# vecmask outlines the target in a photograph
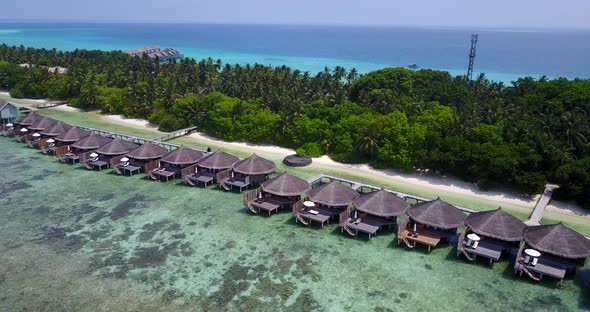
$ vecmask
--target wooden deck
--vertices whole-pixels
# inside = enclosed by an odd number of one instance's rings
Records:
[[[188,127],[190,128],[185,128],[161,135],[152,139],[154,141],[160,141],[160,142],[169,140],[183,136],[187,135],[197,130],[197,127]]]

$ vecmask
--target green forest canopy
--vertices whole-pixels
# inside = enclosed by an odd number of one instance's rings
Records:
[[[489,81],[482,75],[470,84],[461,76],[453,77],[447,72],[424,69],[417,71],[400,68],[387,68],[359,76],[355,69],[348,71],[341,67],[325,70],[314,75],[285,67],[272,67],[260,65],[230,65],[208,59],[199,61],[189,58],[166,64],[146,57],[131,57],[119,51],[109,52],[79,50],[68,52],[1,45],[0,50],[0,87],[8,89],[13,97],[50,98],[69,100],[70,105],[82,108],[100,108],[103,112],[148,119],[165,131],[196,125],[205,133],[228,140],[275,144],[296,149],[299,154],[314,156],[326,154],[337,160],[350,163],[367,162],[379,168],[394,168],[406,171],[425,169],[442,174],[451,174],[486,188],[498,185],[510,185],[527,194],[540,192],[547,180],[562,184],[556,195],[564,199],[573,199],[590,208],[590,124],[587,116],[590,109],[590,80],[520,78],[509,86]],[[68,67],[68,74],[49,73],[45,67],[24,68],[17,65],[26,62],[39,65]]]

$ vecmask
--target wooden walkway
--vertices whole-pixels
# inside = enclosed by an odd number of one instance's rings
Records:
[[[182,129],[173,132],[167,133],[154,138],[151,140],[158,141],[166,141],[179,137],[184,136],[196,131],[198,127],[191,127]]]
[[[551,199],[552,195],[554,189],[558,188],[559,186],[551,184],[547,184],[543,193],[538,200],[530,215],[529,220],[525,221],[525,225],[526,224],[530,226],[536,225],[540,225],[545,209],[549,203]]]

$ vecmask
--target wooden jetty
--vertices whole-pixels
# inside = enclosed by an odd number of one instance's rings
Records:
[[[175,132],[166,133],[157,137],[151,139],[151,140],[156,141],[166,141],[183,136],[187,135],[197,130],[197,127],[188,127],[190,128],[186,128],[174,131]]]

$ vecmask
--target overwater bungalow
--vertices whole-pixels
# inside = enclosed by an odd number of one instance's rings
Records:
[[[52,119],[47,117],[43,117],[32,124],[27,128],[28,130],[27,134],[24,137],[25,142],[31,147],[35,148],[38,142],[42,137],[41,132],[46,129],[51,127],[57,123],[57,120]]]
[[[160,181],[164,179],[167,181],[172,178],[173,179],[177,177],[184,177],[185,172],[194,172],[197,162],[204,157],[204,153],[198,150],[182,146],[162,157],[161,160],[149,163],[149,167],[146,163],[146,173],[151,179]]]
[[[587,257],[590,257],[590,240],[560,223],[558,224],[531,226],[527,227],[523,236],[523,242],[518,252],[514,267],[515,273],[525,273],[532,279],[539,282],[545,275],[556,279],[562,282],[567,272],[574,273],[578,267],[583,267]]]
[[[65,132],[74,126],[70,125],[61,121],[57,121],[55,124],[47,128],[40,133],[40,139],[36,142],[35,147],[38,148],[43,148],[55,143],[55,139],[53,138]],[[48,142],[46,141],[50,139],[54,139],[52,141]]]
[[[218,173],[231,169],[235,163],[239,161],[239,158],[230,154],[218,150],[200,159],[197,163],[193,171],[186,175],[183,175],[185,182],[190,185],[195,186],[202,183],[205,186],[210,183],[216,183],[218,180]],[[229,171],[219,176],[219,179],[229,178]]]
[[[137,144],[127,141],[120,139],[114,139],[98,148],[93,153],[89,155],[90,157],[84,160],[81,159],[80,161],[87,169],[92,170],[96,169],[101,170],[110,167],[112,159],[123,155],[134,150],[139,147]]]
[[[260,188],[249,192],[244,196],[243,203],[252,213],[259,213],[264,210],[270,215],[272,211],[277,211],[283,207],[291,208],[297,203],[301,203],[301,198],[306,192],[310,190],[310,186],[307,181],[289,174],[284,173],[262,183]]]
[[[73,127],[61,134],[53,138],[53,141],[47,140],[47,146],[42,149],[42,152],[51,155],[61,156],[70,152],[70,145],[90,135],[91,132],[81,129],[77,127]]]
[[[310,190],[306,193],[309,199],[303,202],[302,207],[293,207],[293,214],[297,221],[309,226],[310,222],[319,222],[323,228],[324,223],[329,223],[329,220],[337,216],[347,208],[360,194],[351,188],[343,185],[337,182],[331,182]]]
[[[268,179],[270,175],[276,171],[276,164],[271,161],[253,154],[253,155],[237,162],[229,169],[216,175],[217,182],[226,190],[230,190],[234,187],[239,188],[240,192],[245,188],[251,186],[258,186],[264,181]]]
[[[85,162],[89,158],[91,153],[95,150],[108,143],[112,141],[112,139],[93,133],[81,139],[70,145],[69,151],[67,153],[60,155],[60,161],[73,163],[80,162]]]
[[[448,240],[456,235],[458,227],[463,226],[466,215],[461,210],[450,204],[439,199],[431,201],[421,202],[411,207],[407,212],[409,219],[401,224],[398,228],[398,235],[397,239],[398,243],[403,242],[410,248],[415,248],[416,243],[428,246],[429,253],[431,248],[436,246],[443,240]]]
[[[339,215],[341,231],[346,232],[352,236],[357,236],[359,232],[365,233],[369,235],[369,240],[373,234],[374,236],[383,226],[392,227],[397,225],[397,217],[405,214],[411,205],[403,199],[394,194],[383,189],[364,194],[354,199],[352,203],[352,207],[349,207]]]
[[[148,163],[160,160],[165,155],[169,153],[168,149],[152,143],[145,143],[123,156],[114,158],[111,161],[111,166],[115,172],[120,175],[124,174],[132,175],[136,173],[146,172],[143,167]]]
[[[29,133],[28,127],[39,120],[43,118],[43,117],[34,112],[32,112],[22,118],[15,120],[13,123],[14,127],[13,130],[14,136],[16,141],[20,142],[24,142],[24,136]]]
[[[457,248],[457,256],[463,254],[468,260],[473,261],[479,256],[489,259],[490,265],[499,260],[504,250],[518,249],[519,243],[523,238],[523,234],[526,228],[525,223],[513,216],[505,212],[499,208],[499,209],[488,211],[474,212],[467,216],[464,222],[466,228],[459,238]]]

